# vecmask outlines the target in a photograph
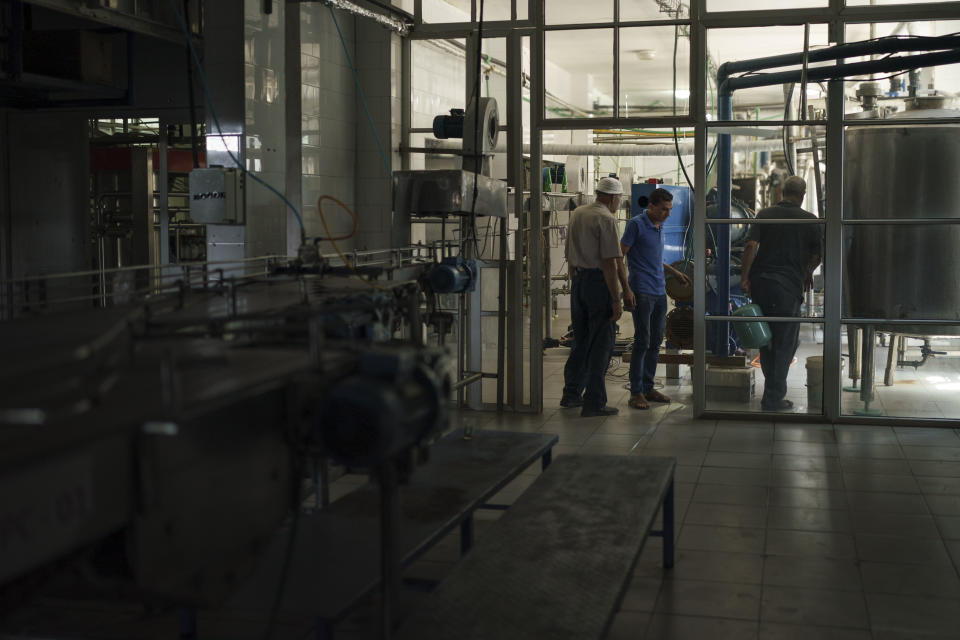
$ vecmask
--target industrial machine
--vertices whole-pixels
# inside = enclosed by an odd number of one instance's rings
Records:
[[[486,218],[487,224],[496,223],[500,230],[500,264],[506,263],[507,183],[491,176],[491,162],[495,156],[500,127],[497,103],[495,99],[478,97],[462,109],[452,109],[449,115],[438,115],[434,120],[434,134],[438,139],[461,138],[460,160],[439,169],[397,171],[393,173],[393,206],[396,219],[416,223],[436,223],[439,228],[438,252],[428,275],[423,281],[427,296],[427,323],[438,332],[442,345],[447,333],[455,332],[457,343],[457,380],[459,396],[470,408],[479,409],[483,404],[481,379],[492,375],[483,373],[482,307],[483,303],[481,276],[484,265],[478,218]],[[502,406],[504,397],[505,321],[501,320],[498,327],[498,365],[497,406]],[[500,277],[498,298],[503,305],[507,297],[505,277]]]
[[[416,451],[426,448],[446,427],[450,383],[447,351],[422,344],[421,291],[415,279],[369,281],[303,269],[299,260],[268,264],[264,272],[230,278],[212,269],[179,271],[177,279],[165,275],[148,295],[128,305],[44,315],[32,312],[4,324],[0,336],[3,392],[0,411],[0,611],[9,611],[51,590],[63,597],[99,595],[169,605],[216,605],[234,589],[265,544],[303,499],[303,480],[317,463],[332,460],[370,471],[386,466],[411,470]]]
[[[436,116],[433,133],[439,138],[463,138],[463,162],[460,170],[437,170],[399,171],[394,173],[394,211],[399,215],[416,217],[463,216],[491,216],[503,218],[507,216],[506,183],[490,177],[490,160],[494,156],[499,133],[499,119],[496,100],[489,98],[480,98],[465,111],[456,110],[448,116]]]

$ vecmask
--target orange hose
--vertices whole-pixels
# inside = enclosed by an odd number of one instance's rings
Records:
[[[356,268],[347,258],[338,245],[336,240],[343,240],[351,238],[357,233],[359,224],[357,216],[346,204],[331,196],[327,195],[323,195],[318,198],[318,212],[327,238],[320,240],[325,240],[330,242],[341,259],[348,268],[359,278],[365,283],[374,288],[380,290],[384,289],[361,274]],[[353,220],[354,224],[352,231],[347,235],[340,237],[333,237],[330,232],[325,216],[323,212],[322,203],[325,200],[333,201],[349,213]]]

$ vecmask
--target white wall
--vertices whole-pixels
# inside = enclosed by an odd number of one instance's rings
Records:
[[[276,189],[283,192],[286,172],[285,94],[283,90],[284,68],[284,13],[287,9],[283,3],[275,3],[272,14],[263,14],[261,0],[244,0],[244,136],[246,167]],[[275,254],[286,255],[286,231],[287,219],[285,203],[265,187],[248,179],[246,185],[246,257],[253,257]]]
[[[333,196],[355,210],[356,204],[356,130],[361,117],[354,80],[329,9],[320,3],[302,3],[299,8],[301,17],[301,41],[302,89],[301,94],[302,134],[302,190],[304,222],[308,236],[326,236],[317,211],[317,200],[322,195]],[[352,228],[349,216],[334,205],[325,205],[324,212],[332,234],[341,236]],[[337,19],[351,55],[356,57],[355,18],[341,11],[336,11]],[[338,243],[345,249],[353,249],[353,239]],[[334,252],[329,243],[322,243],[322,253]]]
[[[360,20],[357,24],[358,41],[364,44],[358,48],[356,64],[372,124],[362,111],[358,116],[356,132],[356,185],[357,213],[361,222],[355,245],[361,249],[379,249],[393,247],[392,177],[386,162],[396,169],[400,167],[399,145],[401,137],[401,40],[399,36],[372,22]],[[406,230],[402,230],[396,244],[406,244]]]
[[[89,166],[88,123],[84,113],[72,112],[15,110],[8,113],[8,127],[5,137],[8,142],[11,161],[9,167],[9,205],[11,242],[9,260],[12,278],[34,275],[85,270],[89,268]]]

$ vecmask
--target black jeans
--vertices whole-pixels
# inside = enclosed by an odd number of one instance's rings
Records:
[[[799,323],[769,322],[772,338],[768,345],[760,349],[760,361],[765,380],[764,392],[761,403],[764,407],[775,408],[785,397],[787,390],[786,381],[792,361],[798,346]],[[751,296],[753,301],[760,306],[765,316],[797,317],[799,313],[802,298],[775,280],[758,276],[751,279]]]
[[[583,397],[583,410],[597,410],[606,406],[605,374],[608,367],[614,344],[615,326],[611,321],[612,301],[601,269],[578,270],[573,277],[571,291],[571,316],[575,344],[568,357],[564,371],[565,384],[563,394],[564,399],[579,398],[581,392],[585,390]]]
[[[634,339],[629,370],[630,390],[632,394],[647,393],[653,389],[658,357],[664,331],[667,304],[666,295],[655,296],[636,293],[637,304],[632,313],[634,322]]]

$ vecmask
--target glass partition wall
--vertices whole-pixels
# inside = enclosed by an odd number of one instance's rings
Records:
[[[419,39],[470,39],[482,8],[485,37],[523,37],[521,84],[530,122],[512,151],[521,150],[522,166],[510,174],[524,189],[515,246],[516,278],[523,299],[524,397],[533,411],[543,407],[543,352],[534,346],[559,337],[549,312],[564,285],[552,283],[562,231],[552,228],[575,193],[589,200],[598,177],[615,173],[630,189],[653,178],[686,192],[690,217],[677,221],[675,252],[696,283],[688,300],[675,303],[692,325],[692,335],[669,345],[690,360],[694,414],[721,417],[771,416],[761,401],[768,383],[759,348],[750,335],[760,321],[749,315],[752,299],[742,288],[744,251],[751,238],[769,237],[764,229],[819,239],[820,261],[790,312],[764,319],[767,327],[796,335],[797,349],[789,364],[777,420],[898,422],[938,420],[953,427],[960,416],[960,402],[949,392],[960,387],[960,306],[953,255],[960,231],[956,180],[949,175],[960,159],[960,113],[950,99],[960,90],[959,59],[941,55],[957,46],[942,40],[960,31],[960,2],[793,0],[774,9],[741,0],[604,0],[595,4],[560,0],[513,0],[495,5],[478,0],[434,6],[440,0],[415,0]],[[769,212],[758,222],[755,214],[784,200],[787,178],[795,174],[807,182],[803,206],[813,217],[783,219]],[[414,139],[419,146],[429,134],[420,122]],[[871,43],[837,52],[837,45]],[[761,56],[776,59],[744,64]]]
[[[783,12],[779,17],[737,5],[738,14],[705,13],[703,23],[707,54],[722,66],[731,32],[758,44],[765,60],[734,63],[719,75],[721,112],[699,118],[705,144],[699,148],[697,181],[707,192],[698,199],[696,229],[705,231],[694,250],[707,264],[697,274],[706,284],[702,302],[697,305],[697,370],[704,372],[695,386],[696,414],[722,417],[751,415],[810,421],[812,416],[831,421],[955,426],[960,409],[949,390],[960,388],[958,352],[960,301],[955,300],[957,268],[953,263],[960,215],[953,192],[956,181],[947,177],[959,158],[960,112],[952,99],[959,87],[956,55],[943,55],[960,26],[954,19],[960,3],[905,7],[847,6],[835,1],[820,10]],[[800,237],[803,226],[815,226],[822,239],[822,262],[800,300],[795,318],[768,318],[769,328],[792,324],[800,339],[786,379],[786,406],[764,407],[760,399],[773,376],[765,367],[735,381],[729,371],[715,372],[709,362],[718,355],[743,355],[752,363],[759,354],[747,331],[758,323],[749,316],[737,317],[737,306],[751,301],[740,287],[742,255],[735,230],[744,226],[735,216],[745,200],[758,203],[754,211],[777,204],[786,175],[804,177],[807,189],[803,207],[816,217],[801,221],[752,220],[749,233],[767,237],[760,229],[792,224]],[[781,144],[754,163],[743,143],[749,133],[752,140],[778,140]],[[714,186],[721,192],[719,218],[732,217],[718,224],[712,217],[709,196]],[[711,169],[714,144],[720,149],[719,169]],[[708,101],[713,87],[708,76],[703,87]],[[707,9],[724,6],[736,3],[707,2]],[[777,25],[789,13],[794,25]],[[729,233],[710,232],[723,224]],[[846,44],[852,47],[840,52],[832,48]]]

